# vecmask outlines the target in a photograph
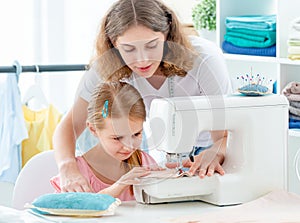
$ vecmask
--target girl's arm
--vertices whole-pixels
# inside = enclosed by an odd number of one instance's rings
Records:
[[[89,184],[80,172],[77,166],[75,158],[75,146],[76,140],[85,128],[86,124],[87,113],[87,109],[88,103],[84,100],[82,98],[78,98],[74,104],[72,108],[66,115],[56,128],[53,138],[53,147],[55,152],[55,156],[59,171],[60,177],[61,192],[92,192],[91,188]]]

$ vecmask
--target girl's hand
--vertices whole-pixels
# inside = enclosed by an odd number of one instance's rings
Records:
[[[132,169],[127,173],[120,178],[116,183],[120,185],[129,185],[138,184],[139,182],[139,180],[137,178],[145,176],[150,174],[151,169],[148,167],[135,167]]]
[[[134,184],[138,184],[139,182],[139,180],[137,178],[148,175],[150,172],[150,168],[144,167],[135,167],[132,169],[127,173],[122,176],[119,180],[109,187],[102,190],[97,193],[108,194],[114,197],[118,197],[126,188]]]

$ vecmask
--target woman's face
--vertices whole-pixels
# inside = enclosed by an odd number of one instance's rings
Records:
[[[163,48],[165,39],[165,35],[161,32],[155,32],[147,27],[140,25],[132,26],[120,36],[117,39],[116,44],[115,44],[125,62],[130,69],[137,74],[142,77],[149,78],[153,75],[159,66],[163,56]]]
[[[132,155],[134,151],[140,147],[142,139],[143,123],[143,119],[129,119],[126,117],[114,119],[106,118],[104,128],[100,130],[96,130],[96,134],[102,146],[106,153],[118,160],[121,161],[128,159]]]

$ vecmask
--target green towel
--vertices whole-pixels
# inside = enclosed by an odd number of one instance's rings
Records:
[[[224,38],[226,41],[240,47],[251,47],[262,48],[269,47],[275,44],[276,44],[276,31],[259,30],[255,30],[236,28],[227,28],[226,31]]]

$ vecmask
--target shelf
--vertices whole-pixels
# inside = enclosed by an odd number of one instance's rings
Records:
[[[299,17],[300,0],[290,0],[288,5],[285,1],[275,0],[266,0],[262,1],[258,0],[245,0],[241,5],[239,0],[217,0],[217,43],[222,49],[222,45],[226,31],[225,21],[228,16],[251,15],[267,15],[276,14],[276,57],[245,55],[224,53],[230,77],[232,81],[232,85],[234,89],[241,84],[237,80],[236,76],[240,74],[247,74],[250,70],[254,73],[265,75],[265,78],[275,80],[277,81],[277,92],[281,92],[284,87],[290,82],[295,81],[300,82],[300,60],[292,60],[288,59],[288,43],[291,21]],[[258,4],[261,7],[257,7]]]
[[[263,62],[272,63],[276,63],[278,62],[278,58],[274,57],[256,56],[248,55],[232,54],[224,53],[224,56],[226,60],[244,61],[249,62]]]
[[[256,56],[248,55],[232,54],[224,53],[224,56],[226,60],[242,61],[251,62],[259,62],[276,63],[286,65],[299,65],[300,67],[300,60],[291,60],[287,58],[278,58],[274,57]]]
[[[293,65],[300,65],[300,60],[291,60],[287,58],[280,58],[279,60],[280,64]]]

